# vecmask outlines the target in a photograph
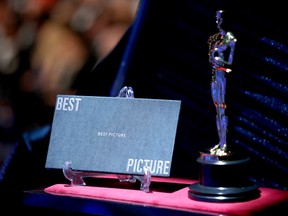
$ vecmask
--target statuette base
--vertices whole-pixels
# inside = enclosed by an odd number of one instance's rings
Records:
[[[189,186],[189,190],[188,194],[189,198],[196,200],[202,201],[215,202],[234,202],[245,201],[257,198],[260,194],[260,192],[257,185],[255,185],[249,181],[249,171],[248,173],[249,158],[243,155],[230,152],[226,155],[220,156],[212,154],[211,155],[209,151],[205,152],[201,152],[200,157],[196,160],[200,165],[200,171],[199,182]]]

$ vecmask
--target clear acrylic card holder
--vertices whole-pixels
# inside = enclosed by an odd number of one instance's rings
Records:
[[[70,180],[70,185],[73,186],[82,186],[86,185],[86,184],[83,178],[88,177],[93,177],[106,175],[106,173],[82,171],[73,170],[72,167],[72,161],[70,160],[71,161],[66,161],[63,166],[63,173],[66,179]],[[148,192],[150,191],[151,177],[151,172],[150,167],[146,166],[143,167],[144,172],[143,176],[135,175],[116,174],[120,182],[128,182],[135,183],[138,179],[141,183],[140,188],[141,191]],[[132,87],[128,87],[126,86],[120,90],[118,96],[116,97],[124,97],[129,99],[134,98],[134,92]]]

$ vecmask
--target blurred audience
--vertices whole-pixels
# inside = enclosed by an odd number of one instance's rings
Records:
[[[74,94],[77,90],[77,82],[88,72],[92,69],[94,65],[108,54],[118,42],[133,21],[139,4],[139,0],[0,0],[0,136],[0,143],[9,140],[15,139],[25,131],[52,123],[56,94]]]

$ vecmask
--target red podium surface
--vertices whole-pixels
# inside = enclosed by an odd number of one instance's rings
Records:
[[[26,205],[51,208],[61,208],[65,210],[64,204],[68,206],[66,210],[87,213],[93,213],[111,215],[112,208],[115,215],[122,215],[128,211],[132,214],[140,215],[149,212],[149,215],[158,215],[162,213],[165,215],[233,215],[267,215],[278,212],[287,212],[288,208],[288,191],[269,188],[259,188],[260,192],[260,197],[251,200],[239,202],[208,202],[193,200],[188,197],[189,186],[198,181],[188,179],[166,178],[152,177],[150,188],[150,192],[146,193],[139,189],[140,183],[120,182],[116,177],[110,176],[105,177],[89,179],[89,183],[84,186],[72,186],[69,184],[56,184],[48,187],[41,191],[27,191],[24,201]],[[44,199],[40,199],[40,195]]]

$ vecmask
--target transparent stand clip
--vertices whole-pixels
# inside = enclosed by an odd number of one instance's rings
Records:
[[[74,171],[71,166],[72,166],[72,162],[67,160],[64,164],[63,169],[63,173],[66,178],[67,179],[71,182],[70,186],[85,186],[86,184],[83,178],[88,177],[94,177],[98,176],[105,175],[105,173],[90,172],[84,171]],[[117,175],[120,182],[128,182],[135,183],[138,179],[141,183],[140,190],[146,192],[150,192],[151,176],[150,168],[146,166],[142,169],[144,170],[144,174],[143,176],[129,175],[119,174]]]

